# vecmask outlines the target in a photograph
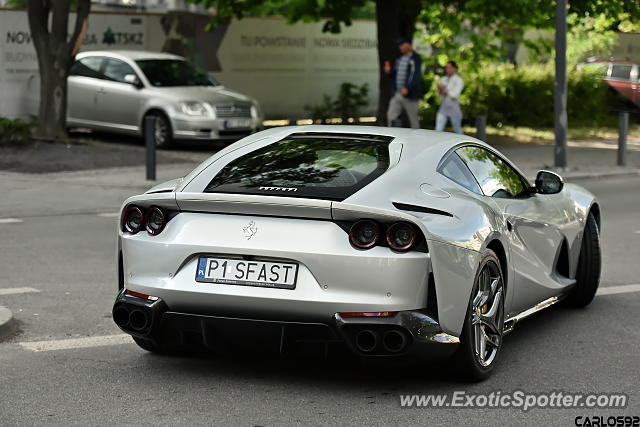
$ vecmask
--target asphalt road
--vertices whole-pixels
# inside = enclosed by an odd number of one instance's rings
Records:
[[[20,323],[20,333],[0,343],[0,425],[156,425],[160,424],[245,426],[314,425],[424,425],[463,424],[510,425],[529,424],[574,425],[575,416],[640,415],[639,367],[640,363],[640,291],[598,296],[587,310],[573,310],[555,307],[518,325],[515,331],[506,338],[500,366],[493,377],[483,383],[468,385],[452,379],[452,371],[427,364],[407,367],[390,365],[371,366],[315,360],[264,359],[258,350],[242,359],[226,357],[161,357],[144,352],[120,333],[109,316],[116,289],[115,248],[116,210],[129,189],[94,187],[83,190],[99,201],[88,206],[66,186],[57,193],[54,186],[23,185],[34,193],[20,196],[11,192],[11,203],[0,206],[0,217],[15,217],[15,221],[0,222],[0,304],[11,308]],[[599,197],[603,210],[604,265],[601,287],[640,284],[640,176],[579,181]],[[458,390],[477,393],[523,391],[533,393],[560,391],[583,393],[612,392],[629,394],[627,409],[535,409],[525,412],[518,409],[400,408],[400,393],[448,393]],[[47,341],[47,351],[34,351],[38,346],[28,343]],[[2,289],[28,288],[2,294]],[[42,193],[44,201],[32,196]]]

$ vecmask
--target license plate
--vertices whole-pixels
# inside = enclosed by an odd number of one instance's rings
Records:
[[[251,128],[251,120],[249,119],[229,119],[225,121],[225,128]]]
[[[199,257],[195,280],[199,282],[277,288],[282,289],[295,289],[298,269],[298,264],[294,263],[255,261],[250,261],[242,259],[221,258],[213,257]]]

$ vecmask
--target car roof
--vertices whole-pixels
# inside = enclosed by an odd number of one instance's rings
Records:
[[[487,144],[468,135],[433,131],[434,130],[376,126],[346,125],[303,125],[301,126],[291,126],[279,128],[283,132],[287,132],[291,134],[312,133],[317,133],[318,135],[335,133],[339,134],[358,135],[372,135],[392,137],[407,146],[422,149],[429,147],[443,146],[450,147],[461,143],[474,142],[483,145]]]
[[[166,59],[173,59],[184,60],[185,58],[177,55],[166,53],[145,51],[127,50],[97,50],[95,51],[84,51],[77,55],[78,60],[79,59],[86,56],[103,56],[133,60]]]

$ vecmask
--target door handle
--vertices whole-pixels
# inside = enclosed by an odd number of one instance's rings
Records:
[[[97,88],[97,93],[104,94],[106,93],[106,90],[103,88],[99,88],[98,90]]]

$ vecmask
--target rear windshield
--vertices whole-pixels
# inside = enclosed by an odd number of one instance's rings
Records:
[[[242,156],[227,164],[213,179],[206,188],[205,192],[269,195],[324,199],[341,201],[365,186],[386,171],[389,166],[389,147],[390,138],[380,137],[371,139],[351,137],[301,136],[291,135],[285,139]]]

